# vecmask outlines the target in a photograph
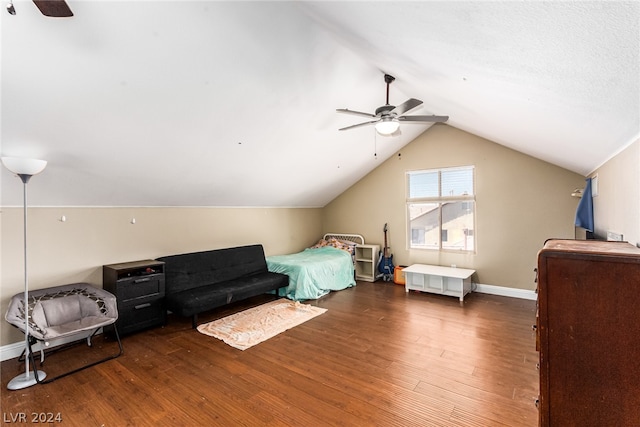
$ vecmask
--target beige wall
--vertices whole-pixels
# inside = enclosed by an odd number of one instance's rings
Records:
[[[102,286],[102,265],[112,263],[154,258],[164,255],[257,243],[263,244],[267,255],[296,252],[315,242],[321,234],[321,209],[251,208],[29,208],[28,213],[28,260],[30,289],[34,289],[82,281]],[[2,208],[1,217],[0,313],[5,314],[10,296],[23,291],[23,235],[22,208]],[[20,341],[24,336],[4,321],[0,325],[1,345]],[[59,220],[64,214],[66,222]],[[132,217],[136,219],[135,224],[131,224]]]
[[[29,256],[30,288],[34,289],[79,281],[102,285],[102,264],[157,257],[169,254],[262,242],[268,255],[296,252],[311,244],[324,232],[362,233],[368,242],[383,244],[383,223],[389,223],[389,238],[395,264],[428,263],[473,268],[478,271],[476,279],[479,283],[525,289],[534,289],[532,270],[536,263],[536,254],[546,238],[553,237],[574,238],[573,221],[578,200],[569,196],[573,189],[584,186],[584,177],[514,151],[489,141],[445,125],[435,125],[322,209],[234,208],[29,208]],[[412,250],[406,248],[405,171],[475,164],[476,170],[476,220],[477,254],[466,254]],[[623,233],[632,242],[640,242],[640,140],[599,169],[599,196],[594,199],[596,231],[611,230]],[[5,208],[0,212],[0,313],[6,312],[8,299],[23,288],[22,239],[22,208]],[[0,322],[0,346],[20,341],[23,336],[5,322]],[[64,214],[66,222],[59,221]]]
[[[389,223],[389,242],[395,265],[421,263],[458,266],[477,270],[477,283],[532,290],[537,253],[546,239],[551,237],[575,238],[574,219],[578,200],[569,195],[575,188],[584,186],[584,177],[446,125],[435,125],[325,207],[323,211],[323,226],[325,231],[362,233],[368,243],[383,243],[383,225]],[[475,165],[476,181],[476,227],[477,253],[469,254],[407,249],[405,233],[407,225],[405,207],[405,171],[458,166]]]
[[[633,244],[640,244],[640,140],[637,140],[624,150],[595,171],[591,176],[598,175],[598,195],[593,199],[594,205],[594,212],[595,232],[597,236],[605,238],[608,230],[623,235],[623,239]]]

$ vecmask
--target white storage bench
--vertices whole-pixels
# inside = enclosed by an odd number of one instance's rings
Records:
[[[475,270],[459,268],[419,264],[414,264],[401,270],[405,276],[405,291],[414,290],[439,294],[458,297],[462,306],[465,295],[471,292],[472,285],[471,281],[471,277],[475,272]]]

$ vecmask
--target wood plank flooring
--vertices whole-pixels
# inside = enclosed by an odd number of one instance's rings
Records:
[[[245,351],[237,350],[216,339],[201,334],[190,328],[190,319],[169,316],[168,326],[123,337],[124,356],[54,382],[17,391],[6,390],[7,382],[25,369],[15,358],[1,363],[1,404],[5,424],[11,415],[26,413],[28,422],[33,414],[58,413],[63,426],[445,426],[536,426],[538,414],[533,402],[538,394],[537,352],[531,326],[535,321],[535,302],[475,293],[468,296],[463,308],[455,298],[414,292],[406,294],[403,286],[380,282],[358,282],[357,287],[330,294],[310,304],[329,309],[326,313]],[[97,338],[92,348],[82,345],[48,356],[43,368],[50,376],[104,352],[113,352],[115,342]],[[202,323],[274,299],[263,295],[199,317]]]

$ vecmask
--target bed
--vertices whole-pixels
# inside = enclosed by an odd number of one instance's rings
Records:
[[[327,233],[314,245],[300,252],[292,254],[271,256],[266,257],[267,266],[269,271],[285,274],[289,276],[289,284],[287,288],[280,290],[280,295],[296,301],[300,301],[320,298],[331,291],[342,290],[356,285],[355,278],[355,245],[364,243],[364,239],[361,235],[353,234],[345,234]]]

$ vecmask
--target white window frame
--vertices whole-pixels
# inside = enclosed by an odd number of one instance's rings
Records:
[[[409,171],[406,172],[406,245],[408,250],[421,250],[447,252],[462,253],[475,253],[477,245],[476,232],[476,226],[475,165],[432,169]],[[473,216],[473,239],[464,239],[466,243],[469,240],[472,242],[472,248],[458,249],[450,247],[443,247],[443,238],[442,207],[446,204],[453,202],[471,202],[473,206],[472,212]],[[418,204],[433,204],[437,205],[438,213],[438,244],[436,248],[433,244],[431,247],[413,244],[412,235],[413,231],[411,227],[411,206]],[[472,174],[472,194],[450,195],[442,195],[442,173],[457,170],[471,170]],[[438,173],[437,186],[437,196],[429,197],[411,197],[410,188],[410,179],[411,175],[425,174],[433,174]]]

